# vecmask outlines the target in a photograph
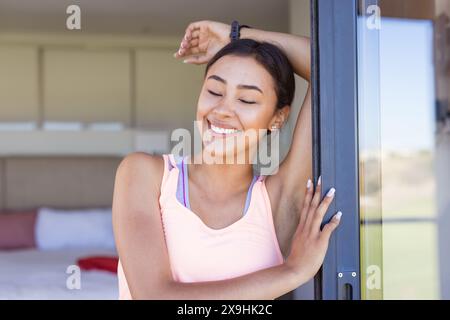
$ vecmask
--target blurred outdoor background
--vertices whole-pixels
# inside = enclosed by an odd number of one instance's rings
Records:
[[[359,116],[359,128],[361,247],[362,299],[450,299],[450,95],[450,0],[425,1],[407,0],[380,0],[381,28],[375,33],[367,29],[362,20],[358,20]]]

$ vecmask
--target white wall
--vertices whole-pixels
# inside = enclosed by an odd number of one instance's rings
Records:
[[[1,145],[0,154],[58,154],[85,154],[91,152],[102,154],[125,154],[136,149],[145,151],[168,150],[168,142],[161,140],[162,131],[169,132],[181,126],[192,130],[198,95],[202,81],[204,66],[190,66],[172,57],[179,44],[179,38],[161,37],[89,35],[64,36],[60,34],[47,34],[1,33],[0,39],[0,123],[21,122],[34,123],[38,129],[45,122],[79,122],[83,124],[111,122],[123,125],[125,131],[108,133],[89,130],[78,135],[74,132],[43,132],[38,130],[12,132],[0,131]],[[101,142],[101,146],[94,148],[93,141]],[[156,131],[154,137],[146,131]]]
[[[51,121],[111,122],[120,122],[128,126],[131,121],[131,74],[130,53],[127,49],[78,49],[66,48],[60,49],[44,48],[43,53],[42,75],[43,95],[43,114],[44,120]]]
[[[38,54],[37,46],[29,45],[0,45],[0,121],[25,121],[29,119],[37,119],[39,115]]]
[[[31,35],[27,36],[16,34],[0,40],[0,65],[2,72],[0,76],[0,86],[5,89],[0,91],[0,121],[42,121],[82,121],[87,123],[101,121],[118,121],[126,125],[136,124],[142,128],[157,126],[164,128],[173,123],[180,124],[187,124],[186,118],[194,114],[196,99],[201,83],[203,67],[187,66],[173,58],[179,39],[175,38],[160,38],[152,42],[144,37],[121,37],[109,38],[105,36],[93,37],[62,37],[58,35]],[[174,116],[180,108],[182,114]]]
[[[193,130],[193,123],[197,106],[197,102],[203,80],[203,76],[204,66],[188,65],[182,63],[172,57],[175,50],[161,49],[156,50],[140,49],[135,52],[136,66],[136,110],[135,119],[137,127],[141,128],[164,129],[174,129],[180,127]]]

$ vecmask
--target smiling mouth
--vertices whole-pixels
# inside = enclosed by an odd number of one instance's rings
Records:
[[[220,135],[229,135],[239,133],[242,131],[234,128],[224,128],[217,126],[214,125],[208,121],[208,125],[210,130],[214,133]]]

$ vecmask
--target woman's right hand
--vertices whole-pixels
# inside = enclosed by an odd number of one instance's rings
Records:
[[[340,211],[334,215],[330,222],[324,225],[323,229],[320,228],[325,214],[334,197],[335,189],[332,187],[322,201],[320,201],[321,193],[320,177],[314,193],[310,179],[308,182],[306,193],[300,215],[299,224],[293,237],[290,254],[286,260],[285,265],[305,282],[314,277],[323,263],[331,234],[339,224],[342,213]]]
[[[220,49],[230,42],[229,36],[230,32],[230,25],[213,21],[198,21],[190,24],[187,28],[183,39],[180,44],[180,48],[174,55],[175,58],[184,58],[186,63],[199,64],[207,63]]]

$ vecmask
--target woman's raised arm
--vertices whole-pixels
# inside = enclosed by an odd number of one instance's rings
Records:
[[[267,189],[274,199],[279,199],[282,201],[277,201],[275,210],[276,214],[282,214],[283,208],[292,208],[291,203],[303,204],[305,191],[305,182],[312,177],[312,152],[311,97],[311,87],[308,82],[308,89],[297,118],[293,134],[290,148],[285,158],[279,166],[277,173],[267,178]],[[295,73],[310,83],[311,76],[310,39],[306,37],[296,36],[295,35],[244,28],[241,31],[241,38],[250,38],[259,41],[265,41],[276,45],[283,50],[291,63]]]
[[[283,33],[267,31],[249,28],[242,28],[240,32],[241,36],[239,37],[242,39],[249,38],[261,42],[268,42],[277,46],[283,50],[293,67],[295,73],[309,82],[311,73],[310,68],[310,38]]]

